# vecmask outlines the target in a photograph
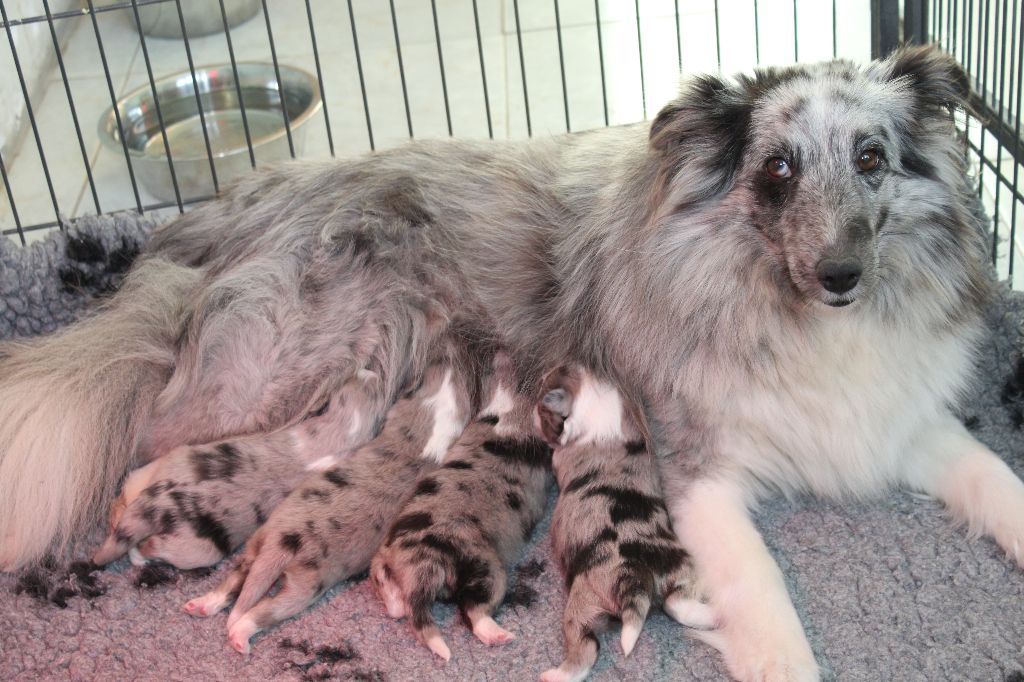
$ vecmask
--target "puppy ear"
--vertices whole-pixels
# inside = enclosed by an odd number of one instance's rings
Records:
[[[688,197],[694,203],[726,191],[730,188],[745,145],[753,107],[753,99],[746,88],[712,76],[705,76],[696,79],[684,88],[680,96],[662,109],[651,124],[649,138],[651,150],[663,156],[669,162],[672,175],[687,171],[686,184],[694,186]]]
[[[964,70],[954,57],[936,47],[930,46],[905,46],[896,50],[880,64],[883,79],[887,81],[901,81],[909,88],[923,105],[930,109],[947,109],[967,107],[970,95],[969,79]]]

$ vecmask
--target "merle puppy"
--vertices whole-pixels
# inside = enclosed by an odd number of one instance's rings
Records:
[[[514,562],[543,511],[550,480],[550,449],[535,433],[531,422],[532,400],[518,389],[510,359],[500,353],[488,382],[489,403],[451,448],[441,469],[420,479],[416,491],[390,529],[387,539],[372,561],[370,576],[391,617],[409,616],[417,638],[446,662],[452,655],[430,613],[436,599],[447,597],[455,602],[476,636],[488,646],[510,642],[515,636],[497,624],[491,616],[506,594],[507,568]]]
[[[339,464],[309,475],[273,512],[268,520],[252,538],[235,566],[216,589],[185,604],[185,612],[197,616],[211,616],[236,599],[228,621],[229,642],[237,651],[248,654],[252,635],[299,613],[339,581],[367,569],[374,552],[383,540],[388,525],[412,493],[420,473],[436,468],[469,419],[476,396],[477,352],[464,352],[447,343],[447,351],[427,368],[422,384],[393,405],[378,436]],[[267,594],[280,578],[281,586],[275,595]]]
[[[366,398],[377,393],[369,387],[379,382],[378,374],[364,369],[324,406],[300,424],[267,437],[234,439],[206,446],[183,446],[134,471],[126,480],[110,511],[110,533],[93,557],[94,564],[105,565],[128,553],[133,563],[141,564],[158,559],[184,570],[214,565],[245,541],[265,521],[272,510],[308,472],[327,469],[348,452],[346,447],[329,454],[305,445],[309,442],[323,442],[322,432],[344,428],[347,437],[357,441],[371,436],[372,420],[366,416],[376,409]],[[340,418],[339,410],[345,410],[345,418]]]
[[[626,656],[632,652],[652,604],[662,604],[666,612],[678,622],[697,628],[712,628],[716,620],[710,607],[695,600],[694,572],[689,556],[676,539],[669,522],[656,463],[619,393],[611,386],[578,367],[556,369],[545,382],[546,394],[537,408],[537,422],[545,438],[554,446],[553,464],[561,492],[552,520],[553,549],[562,567],[570,591],[562,622],[567,651],[563,664],[542,674],[542,682],[576,682],[585,678],[598,658],[599,645],[595,632],[610,616],[622,620],[621,645]]]

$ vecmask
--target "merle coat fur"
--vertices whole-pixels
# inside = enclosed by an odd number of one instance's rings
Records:
[[[439,598],[446,597],[455,603],[477,637],[487,645],[503,644],[515,638],[492,619],[505,594],[509,567],[515,562],[545,508],[550,481],[551,449],[533,429],[533,400],[517,388],[514,368],[504,354],[500,354],[488,382],[486,405],[450,449],[440,470],[425,475],[389,530],[388,536],[372,561],[370,575],[392,618],[409,617],[417,638],[446,662],[452,655],[432,617],[431,608]]]
[[[818,669],[778,570],[746,513],[758,495],[774,489],[863,497],[897,484],[934,494],[975,531],[993,536],[1019,562],[1024,561],[1024,486],[997,457],[969,435],[949,411],[969,379],[988,289],[985,241],[950,112],[966,100],[967,78],[952,58],[930,48],[906,48],[864,68],[843,61],[767,70],[735,80],[698,77],[650,123],[517,143],[425,142],[348,161],[286,165],[256,173],[158,231],[121,291],[86,321],[43,340],[4,344],[0,364],[0,565],[15,569],[63,547],[104,508],[128,465],[177,448],[294,426],[361,368],[378,373],[383,406],[422,373],[430,344],[457,319],[466,337],[499,340],[532,375],[574,359],[615,378],[630,401],[640,404],[659,460],[675,530],[705,579],[722,626],[704,638],[722,651],[731,674],[742,679],[815,679]]]
[[[626,657],[633,651],[651,607],[660,606],[679,623],[707,629],[715,625],[713,610],[696,600],[696,577],[689,555],[680,545],[671,528],[656,461],[632,415],[614,387],[579,367],[556,368],[544,381],[545,396],[537,406],[537,422],[546,440],[554,447],[553,464],[560,491],[551,526],[552,547],[565,577],[568,594],[561,624],[567,652],[561,665],[542,673],[541,682],[578,682],[586,677],[597,660],[600,646],[596,633],[612,618],[622,621],[621,646]]]

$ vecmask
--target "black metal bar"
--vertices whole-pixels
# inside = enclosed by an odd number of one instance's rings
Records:
[[[903,36],[904,42],[922,45],[929,43],[926,31],[928,14],[926,0],[904,0],[904,7]]]
[[[604,63],[603,45],[599,4],[601,0],[594,0],[597,39],[598,53],[598,61],[600,70],[602,98],[604,118],[605,125],[609,126],[609,113],[606,82],[606,77]]]
[[[646,91],[644,73],[642,35],[639,2],[639,0],[635,0],[635,13],[637,33],[640,82],[642,103],[643,119],[647,120]]]
[[[532,137],[532,128],[528,95],[527,79],[525,65],[525,60],[522,42],[522,36],[518,5],[518,0],[513,0],[513,7],[521,74],[523,88],[524,104],[528,136]]]
[[[966,38],[966,56],[965,69],[970,79],[973,72],[973,51],[974,43],[973,39],[974,27],[974,0],[968,0],[968,9],[966,19],[967,23]]]
[[[1003,18],[1001,33],[999,53],[999,83],[998,87],[999,93],[998,99],[999,107],[996,111],[1001,115],[997,118],[1002,126],[1001,109],[1005,94],[1006,41],[1006,25],[1005,18],[1007,14],[1007,0],[1003,0],[1002,14]],[[994,226],[992,252],[993,264],[997,259],[997,252],[1000,206],[1000,193],[1001,185],[997,180],[995,195],[995,201],[993,213]],[[1002,178],[1001,166],[1004,144],[998,139],[995,164],[997,178]]]
[[[981,155],[979,147],[972,142],[968,140],[967,145],[975,154],[979,155],[979,159],[984,167],[986,166],[993,172],[997,179],[997,183],[1002,183],[1006,185],[1008,191],[1016,201],[1024,203],[1024,194],[1017,190],[1014,190],[1009,180],[999,173],[994,163],[990,160]]]
[[[8,234],[17,233],[23,247],[26,243],[24,232],[16,206],[6,169],[5,163],[3,162],[2,155],[0,155],[0,176],[3,182],[15,224],[15,230],[4,231],[4,234]]]
[[[397,19],[394,4],[394,0],[389,0],[389,4],[395,43],[401,83],[409,137],[414,137],[413,130],[412,121],[403,61]]]
[[[239,70],[234,51],[229,22],[228,22],[224,0],[218,0],[229,56],[240,113],[251,167],[256,169],[256,161],[243,94],[241,87]]]
[[[799,50],[798,46],[799,42],[798,35],[798,25],[797,4],[797,0],[793,0],[792,4],[793,14],[793,24],[794,38],[793,42],[794,54],[794,61],[799,63]],[[717,16],[717,0],[716,1],[716,18]],[[717,26],[717,19],[716,21],[716,28]]]
[[[182,8],[181,0],[175,0],[176,7],[182,32],[182,36],[188,65],[193,85],[195,98],[199,117],[213,185],[215,194],[219,192],[219,186],[211,144],[197,79],[195,73],[195,68],[190,46],[190,42]]]
[[[944,47],[947,52],[949,52],[952,41],[952,32],[953,28],[952,21],[952,12],[951,7],[945,5],[944,3],[946,19],[946,25],[944,35]]]
[[[318,83],[324,115],[324,119],[329,149],[331,156],[335,157],[335,151],[327,101],[323,80],[322,72],[317,43],[313,17],[310,0],[306,0],[306,11]]]
[[[1017,70],[1015,116],[1013,156],[1014,160],[1014,166],[1012,190],[1014,195],[1018,194],[1019,178],[1019,170],[1021,163],[1021,152],[1020,147],[1021,125],[1022,90],[1024,70],[1024,40],[1019,39],[1023,37],[1017,32],[1018,25],[1024,24],[1024,11],[1020,17],[1020,24],[1014,21],[1014,42],[1018,47],[1016,66]],[[1014,259],[1016,231],[1017,209],[1018,202],[1015,197],[1012,202],[1011,217],[1009,272],[1011,279],[1014,271]],[[1021,26],[1021,33],[1024,33],[1024,26]]]
[[[554,0],[554,5],[557,43],[558,47],[561,82],[563,98],[563,105],[565,120],[566,132],[570,132],[571,128],[570,119],[565,66],[564,59],[563,46],[559,6],[559,0]]]
[[[95,209],[98,215],[102,212],[88,154],[85,145],[74,101],[59,42],[53,21],[51,19],[47,22],[58,66],[62,79],[75,131]],[[48,0],[43,0],[44,10],[49,18],[51,14]]]
[[[162,140],[167,160],[174,193],[179,212],[183,212],[183,205],[165,125],[153,74],[151,62],[148,52],[144,33],[141,29],[143,25],[138,10],[137,0],[132,0],[132,5],[136,26],[140,27],[139,34],[140,42],[154,103],[154,107],[157,114]]]
[[[36,144],[43,172],[52,203],[55,217],[60,223],[60,212],[53,185],[34,114],[28,90],[12,34],[11,27],[7,24],[6,31],[15,68],[19,81],[25,104],[27,114]],[[0,14],[6,26],[7,22],[7,15],[3,0],[0,0]]]
[[[487,120],[488,134],[490,139],[494,138],[491,110],[490,106],[484,56],[483,43],[480,28],[477,0],[472,0],[472,6],[474,18],[474,23],[477,43],[484,99],[485,111]]]
[[[985,91],[987,90],[988,74],[989,42],[989,33],[991,14],[991,7],[990,0],[985,0],[985,5],[984,34],[983,41],[984,45],[982,75],[982,83],[980,91],[980,99],[984,102],[986,96]],[[979,167],[978,194],[980,198],[983,190],[984,162]],[[981,157],[984,158],[985,144],[986,139],[985,130],[985,126],[981,128],[980,151]],[[985,111],[984,105],[977,111]]]
[[[361,59],[355,18],[351,0],[347,0],[347,3],[357,68],[368,136],[371,152],[375,149],[370,112],[369,109],[364,76]]]
[[[278,92],[290,155],[294,159],[296,155],[290,121],[283,84],[280,72],[269,12],[267,5],[267,0],[261,0],[266,27],[272,62],[278,86]]]
[[[717,69],[720,74],[721,71],[721,47],[720,28],[719,5],[718,0],[714,0],[715,33],[716,45],[716,59]]]
[[[872,44],[872,59],[879,59],[888,55],[899,44],[899,9],[898,0],[871,0]]]
[[[132,4],[129,0],[102,6],[98,8],[91,7],[54,13],[48,18],[46,14],[0,22],[0,26],[7,26],[14,27],[44,22],[51,20],[59,20],[75,18],[132,8]],[[139,6],[144,6],[171,2],[175,0],[137,0]]]
[[[837,11],[836,0],[832,0],[832,35],[833,59],[838,58],[837,39]]]
[[[431,0],[431,6],[436,45],[440,70],[443,98],[444,102],[447,126],[449,136],[453,136],[453,131],[446,76],[438,18],[436,6],[436,0]]]
[[[674,0],[675,18],[675,27],[677,47],[677,53],[678,71],[682,73],[681,29],[679,4],[679,0]]]
[[[97,46],[104,72],[112,109],[115,119],[127,169],[135,200],[137,212],[143,213],[141,198],[126,140],[123,123],[117,101],[117,97],[112,82],[104,48],[93,5],[93,0],[87,0],[89,13],[97,43]]]
[[[954,57],[956,56],[956,19],[959,12],[959,5],[958,0],[952,0],[952,7],[949,11],[949,45],[945,50]]]
[[[760,55],[759,26],[759,19],[758,0],[753,0],[754,8],[754,17],[755,39],[755,63],[759,65],[761,60]]]

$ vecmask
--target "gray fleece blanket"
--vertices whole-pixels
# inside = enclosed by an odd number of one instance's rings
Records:
[[[254,652],[245,659],[226,645],[224,616],[196,621],[180,611],[184,601],[215,586],[225,568],[182,573],[160,567],[135,568],[123,561],[102,572],[78,563],[69,571],[43,570],[20,576],[0,575],[0,680],[87,679],[117,680],[254,679],[315,680],[529,680],[561,660],[559,623],[565,592],[547,540],[548,518],[536,531],[497,619],[518,638],[504,648],[485,648],[462,626],[451,607],[439,605],[435,612],[454,653],[447,666],[416,643],[407,625],[390,621],[364,576],[339,585],[302,615],[254,639]],[[1024,682],[1024,576],[989,539],[971,540],[946,520],[938,503],[895,491],[872,503],[836,505],[808,499],[770,501],[757,515],[757,521],[785,576],[826,677],[841,680],[988,680]],[[48,332],[72,320],[89,299],[113,289],[152,227],[152,221],[125,215],[83,219],[70,230],[24,249],[0,240],[0,337]],[[964,404],[962,417],[970,429],[1024,475],[1024,371],[1018,357],[1024,297],[1004,289],[990,312],[991,339],[985,344],[975,395]],[[685,637],[682,629],[661,613],[653,614],[631,658],[621,657],[614,628],[602,637],[602,653],[593,680],[722,680],[726,674],[714,651]]]

